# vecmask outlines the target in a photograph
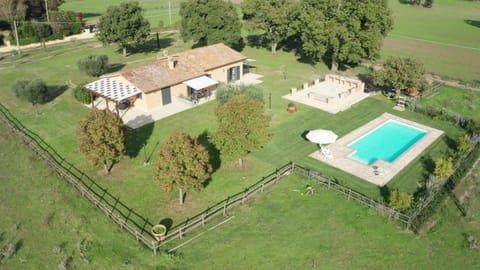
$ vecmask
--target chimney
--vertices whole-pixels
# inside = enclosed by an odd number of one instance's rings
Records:
[[[173,70],[175,67],[177,63],[177,60],[172,57],[173,56],[168,56],[168,66],[170,70]]]

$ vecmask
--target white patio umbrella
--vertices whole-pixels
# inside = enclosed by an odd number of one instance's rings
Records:
[[[334,143],[338,137],[339,136],[332,131],[330,130],[319,129],[315,129],[317,130],[313,130],[309,131],[306,135],[306,138],[310,141],[321,145],[323,144],[327,144]]]

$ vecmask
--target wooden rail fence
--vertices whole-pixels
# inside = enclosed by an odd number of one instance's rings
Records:
[[[447,182],[447,180],[433,189],[412,214],[408,215],[400,212],[388,206],[354,190],[340,184],[336,181],[314,170],[306,168],[292,162],[288,163],[241,192],[228,197],[193,217],[189,218],[169,229],[167,234],[162,241],[158,241],[149,233],[154,225],[146,218],[127,206],[85,174],[58,154],[55,150],[36,134],[28,129],[19,121],[0,102],[0,117],[25,143],[53,169],[78,190],[86,198],[105,213],[113,222],[128,232],[139,241],[149,248],[156,254],[159,248],[176,239],[183,237],[197,228],[205,226],[210,221],[216,217],[226,216],[229,209],[237,205],[244,204],[251,197],[267,188],[292,173],[297,173],[314,180],[320,185],[330,190],[342,195],[351,200],[375,210],[387,217],[397,220],[409,228],[422,212],[433,200]],[[456,162],[453,169],[457,169],[469,153],[467,153]]]
[[[10,128],[13,132],[54,170],[78,190],[82,196],[86,198],[105,213],[112,221],[122,228],[130,233],[136,240],[141,242],[156,252],[156,241],[150,233],[150,230],[153,225],[150,221],[123,203],[116,197],[109,193],[108,190],[100,186],[83,172],[67,161],[61,156],[49,145],[44,140],[24,126],[21,122],[12,115],[4,105],[0,104],[0,117]]]
[[[335,192],[345,196],[348,200],[352,200],[358,203],[366,206],[382,213],[387,217],[392,218],[401,222],[408,226],[409,220],[409,216],[387,206],[383,203],[377,201],[369,197],[349,188],[342,185],[325,176],[320,173],[310,169],[304,168],[297,164],[295,164],[294,168],[294,172],[312,179],[322,186],[326,187],[327,189]]]

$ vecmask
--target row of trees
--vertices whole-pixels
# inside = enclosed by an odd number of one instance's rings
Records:
[[[257,99],[258,95],[251,95],[247,94],[258,92],[258,88],[253,89],[234,89],[235,94],[223,99],[223,101],[218,103],[215,113],[218,124],[217,130],[209,135],[209,140],[220,153],[222,161],[237,160],[242,166],[244,156],[250,152],[261,148],[269,141],[271,136],[268,132],[270,117],[264,114],[262,102]],[[176,130],[158,150],[157,159],[153,169],[153,180],[157,182],[161,189],[168,192],[175,188],[179,190],[179,202],[183,205],[185,191],[190,188],[198,190],[203,188],[205,182],[209,179],[212,172],[211,157],[206,147],[200,144],[198,140],[180,131]],[[125,152],[125,128],[120,117],[108,110],[102,110],[92,109],[89,115],[80,121],[77,126],[78,151],[84,154],[89,162],[95,166],[103,165],[105,172],[109,173],[113,165],[121,159]]]
[[[54,11],[52,12],[58,11],[59,6],[65,2],[65,0],[4,0],[0,0],[0,17],[5,18],[12,26],[14,20],[41,20],[46,19],[47,7],[49,12]]]
[[[275,54],[279,44],[294,41],[301,44],[301,52],[309,57],[314,61],[327,60],[330,64],[332,70],[336,70],[339,64],[348,65],[357,64],[363,59],[372,59],[378,56],[384,38],[392,28],[393,24],[392,12],[388,7],[386,0],[303,0],[299,1],[287,0],[244,0],[241,5],[245,24],[250,30],[257,30],[263,32],[263,36],[271,45],[272,54]],[[201,44],[209,44],[220,42],[233,46],[241,40],[240,32],[241,24],[232,4],[219,0],[208,1],[202,0],[189,0],[181,4],[180,14],[182,19],[181,35],[185,41],[192,40]]]
[[[384,38],[393,27],[393,17],[386,0],[366,0],[362,1],[350,0],[244,0],[242,4],[243,19],[247,28],[251,30],[261,31],[263,36],[271,45],[272,54],[275,54],[279,44],[299,44],[299,52],[309,57],[314,61],[326,60],[334,71],[340,65],[352,65],[357,64],[364,59],[373,59],[377,57],[381,48]],[[180,8],[181,24],[181,35],[184,41],[193,41],[199,46],[221,42],[233,47],[242,42],[241,31],[242,24],[234,6],[229,2],[221,0],[189,0],[182,3]],[[150,30],[149,24],[143,17],[143,12],[138,2],[127,2],[114,7],[110,7],[100,20],[98,38],[105,43],[118,43],[124,50],[128,44],[138,44],[145,41]]]

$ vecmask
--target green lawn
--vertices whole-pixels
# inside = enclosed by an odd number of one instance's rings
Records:
[[[456,0],[434,0],[434,6],[430,9],[401,4],[399,0],[390,0],[389,5],[394,12],[395,21],[394,28],[384,42],[381,54],[383,60],[388,56],[414,57],[425,64],[427,71],[448,77],[470,81],[478,80],[480,76],[480,28],[474,24],[480,22],[480,2],[476,2]],[[475,22],[469,24],[470,20]]]
[[[480,92],[462,89],[451,87],[443,87],[434,93],[421,100],[421,103],[441,107],[445,109],[454,113],[458,113],[464,115],[468,117],[479,119],[480,103]]]
[[[395,21],[394,28],[388,36],[393,37],[425,41],[435,44],[461,48],[468,48],[475,49],[480,52],[480,28],[468,22],[480,20],[480,3],[474,1],[452,0],[435,0],[432,8],[415,7],[407,4],[403,4],[397,0],[389,0],[389,5],[394,12]]]
[[[70,186],[52,170],[16,137],[12,135],[4,123],[0,120],[0,186],[0,250],[12,243],[18,245],[18,252],[12,258],[3,258],[0,254],[0,269],[61,269],[57,266],[63,261],[69,260],[69,269],[151,269],[160,265],[166,265],[170,270],[176,259],[168,256],[154,256],[131,237],[113,224],[95,207],[79,195],[78,191]]]
[[[272,188],[266,196],[256,199],[260,204],[258,208],[252,206],[233,212],[235,218],[212,233],[180,250],[181,258],[163,255],[155,257],[110,223],[101,213],[87,202],[7,134],[5,126],[0,124],[0,179],[2,184],[0,212],[0,243],[2,248],[9,240],[23,244],[15,258],[1,260],[1,266],[7,269],[55,268],[61,260],[73,256],[72,266],[79,269],[108,268],[146,269],[165,264],[166,270],[174,267],[190,269],[223,269],[232,265],[245,269],[261,265],[271,269],[314,268],[451,268],[456,264],[474,269],[478,267],[478,255],[464,248],[463,233],[478,230],[478,222],[465,227],[451,203],[446,204],[434,230],[420,238],[404,232],[375,213],[337,196],[321,191],[314,197],[302,197],[291,189],[303,188],[304,180],[293,177]],[[311,65],[299,62],[294,54],[281,51],[274,57],[265,49],[245,48],[242,53],[256,60],[254,72],[262,74],[267,112],[272,115],[272,141],[263,149],[250,154],[246,159],[246,167],[240,169],[228,163],[222,162],[203,192],[188,192],[185,207],[178,206],[177,193],[162,193],[152,180],[152,166],[143,166],[143,143],[148,153],[153,153],[153,164],[158,146],[177,128],[193,136],[200,136],[215,129],[214,102],[172,116],[130,133],[128,137],[128,156],[115,166],[110,176],[105,176],[100,168],[90,168],[76,149],[75,129],[77,121],[89,111],[73,99],[71,85],[95,80],[78,72],[76,62],[91,53],[107,54],[112,64],[124,69],[153,61],[160,50],[152,47],[123,59],[116,46],[104,47],[97,41],[79,42],[72,44],[60,45],[42,50],[27,51],[16,57],[6,56],[0,60],[0,90],[2,101],[25,125],[43,138],[63,156],[90,175],[126,204],[153,221],[171,218],[175,224],[233,193],[239,192],[276,168],[292,160],[300,164],[320,171],[359,191],[382,201],[380,188],[307,156],[317,148],[300,136],[309,129],[330,128],[342,136],[386,112],[443,130],[445,134],[390,182],[387,187],[412,193],[432,169],[432,162],[456,146],[454,142],[463,131],[447,122],[431,119],[410,111],[400,112],[392,110],[394,104],[380,95],[371,97],[354,106],[350,110],[333,115],[299,104],[298,113],[291,115],[286,112],[288,101],[281,98],[290,88],[323,76],[328,70],[324,64]],[[457,21],[471,18],[470,13],[478,9],[480,3],[435,0],[435,9],[429,10],[403,5],[391,0],[390,4],[395,9],[396,25],[382,52],[382,57],[391,54],[418,57],[425,62],[429,71],[469,80],[479,79],[479,51],[461,47],[478,47],[480,29]],[[10,87],[19,78],[42,78],[51,86],[63,89],[53,101],[35,108],[15,98]],[[426,102],[439,102],[454,111],[478,116],[478,93],[469,94],[445,88]],[[88,20],[99,16],[112,1],[71,0],[65,3],[61,8],[93,14]],[[141,1],[153,26],[165,18],[166,1]],[[188,49],[191,44],[181,43],[178,34],[161,35],[162,44],[172,53]],[[457,30],[446,27],[444,35],[429,35],[435,18],[454,24]],[[93,259],[90,266],[81,260],[77,244],[85,238],[92,243],[85,253]],[[409,16],[417,21],[425,18],[425,29],[410,25]],[[52,249],[64,243],[63,251],[56,255]],[[29,227],[37,228],[41,233],[31,235]],[[469,36],[463,39],[456,38],[457,32]],[[276,230],[264,229],[271,224]],[[271,111],[268,96],[272,96]],[[181,1],[172,1],[174,7]],[[444,26],[437,23],[438,30]],[[430,40],[419,41],[410,38]]]
[[[438,223],[428,234],[419,236],[403,231],[398,224],[388,221],[375,212],[314,185],[316,196],[301,195],[306,185],[314,183],[294,175],[267,189],[265,193],[248,201],[246,206],[240,206],[228,212],[233,219],[213,230],[209,231],[178,249],[174,255],[159,254],[155,256],[114,225],[97,209],[83,198],[63,180],[54,173],[25,146],[9,133],[4,124],[0,121],[0,166],[2,187],[0,191],[0,216],[0,249],[10,243],[19,243],[19,250],[13,257],[0,259],[0,269],[57,269],[61,261],[69,260],[69,269],[225,269],[230,268],[247,269],[385,269],[477,269],[480,265],[480,259],[477,251],[467,249],[464,234],[479,236],[478,218],[473,210],[474,220],[462,219],[449,200],[436,217]],[[191,239],[187,236],[184,241]]]
[[[430,164],[437,158],[443,156],[452,145],[449,141],[457,139],[461,131],[452,125],[439,121],[433,121],[421,115],[407,111],[401,113],[391,109],[395,105],[381,95],[372,97],[354,106],[350,110],[333,115],[307,106],[298,105],[298,113],[291,115],[286,112],[287,100],[281,98],[290,88],[323,76],[328,69],[322,63],[314,66],[298,62],[296,57],[290,53],[280,52],[273,58],[267,50],[246,47],[243,52],[246,56],[256,59],[257,72],[263,75],[265,96],[272,95],[272,109],[267,112],[273,116],[271,131],[274,135],[272,141],[263,149],[248,155],[246,168],[239,169],[227,163],[222,163],[203,192],[188,192],[185,207],[178,207],[176,191],[168,194],[161,192],[152,179],[152,166],[143,166],[144,155],[140,148],[146,142],[146,151],[153,154],[152,164],[156,161],[155,152],[158,148],[176,128],[195,136],[199,136],[204,133],[215,129],[214,102],[169,117],[130,134],[128,141],[130,156],[125,157],[113,170],[111,176],[105,176],[100,168],[92,168],[87,165],[83,156],[78,154],[76,150],[75,127],[78,120],[88,112],[88,108],[81,105],[74,100],[70,88],[50,103],[33,108],[29,105],[16,99],[10,89],[15,79],[25,77],[41,77],[50,85],[62,85],[69,80],[76,84],[92,79],[80,74],[76,67],[77,60],[89,53],[105,53],[111,57],[111,62],[122,65],[126,68],[144,63],[141,59],[153,60],[156,51],[124,58],[115,53],[116,46],[104,48],[98,46],[98,42],[77,43],[75,50],[66,51],[50,58],[44,55],[55,54],[56,49],[62,50],[62,46],[49,48],[47,52],[41,50],[28,52],[27,60],[41,58],[36,65],[18,64],[11,66],[5,65],[0,79],[3,102],[24,124],[43,138],[63,156],[85,171],[125,203],[150,219],[156,221],[168,217],[177,223],[257,181],[263,176],[292,160],[298,163],[320,171],[359,191],[379,200],[383,200],[379,188],[360,179],[307,156],[318,148],[303,138],[302,134],[310,129],[323,128],[331,129],[342,136],[372,120],[386,111],[445,131],[446,135],[426,151],[424,155],[412,163],[396,176],[389,184],[389,188],[394,188],[413,193],[417,186],[432,169]],[[172,51],[186,49],[186,45],[174,41]],[[178,36],[163,37],[176,40]]]
[[[158,27],[159,21],[163,21],[164,26],[169,26],[170,22],[169,1],[171,4],[171,23],[173,25],[180,20],[179,12],[181,0],[143,0],[139,1],[145,12],[144,17],[148,19],[152,27]],[[104,0],[100,1],[92,0],[70,0],[60,6],[62,10],[70,10],[76,12],[82,12],[84,20],[90,21],[91,20],[98,20],[103,13],[105,13],[109,6],[118,5],[124,0]]]
[[[444,215],[449,215],[451,220],[445,221],[426,236],[419,237],[404,231],[396,225],[389,222],[375,212],[318,187],[314,196],[301,195],[309,181],[293,176],[283,180],[249,206],[230,213],[234,218],[213,231],[207,233],[178,249],[183,259],[181,263],[188,269],[225,269],[234,265],[236,269],[478,269],[480,265],[480,258],[477,251],[464,248],[463,228],[458,228],[454,218],[461,219],[449,201],[445,206]]]

